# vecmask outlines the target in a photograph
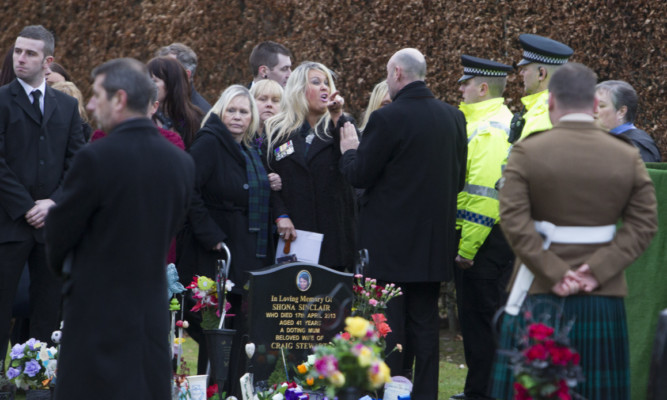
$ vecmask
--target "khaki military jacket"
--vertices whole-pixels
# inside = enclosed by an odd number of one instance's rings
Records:
[[[504,175],[503,185],[499,193],[501,221],[502,228],[517,257],[515,272],[522,261],[536,276],[529,293],[548,293],[569,269],[575,269],[586,262],[601,285],[593,294],[624,297],[628,292],[623,270],[640,256],[649,244],[657,229],[657,206],[654,187],[636,148],[629,143],[611,135],[595,126],[593,122],[571,121],[560,121],[552,130],[536,133],[519,142],[513,147]],[[542,250],[543,240],[534,227],[534,221],[546,220],[558,226],[601,226],[622,222],[612,242],[601,244],[552,244],[548,250]]]

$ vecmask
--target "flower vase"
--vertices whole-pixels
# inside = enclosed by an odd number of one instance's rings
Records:
[[[364,396],[364,391],[359,388],[353,387],[344,387],[338,391],[336,395],[338,400],[358,400]]]
[[[211,377],[218,385],[219,394],[222,395],[223,387],[228,375],[232,344],[236,331],[231,329],[214,329],[210,330],[204,330],[208,352],[208,356],[211,364]]]
[[[49,389],[44,390],[40,389],[30,389],[26,391],[26,393],[25,400],[51,400],[53,397],[53,391]]]

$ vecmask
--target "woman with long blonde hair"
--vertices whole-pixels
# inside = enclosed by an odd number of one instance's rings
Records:
[[[358,129],[363,132],[367,124],[371,114],[375,111],[383,106],[392,102],[391,98],[389,95],[387,82],[388,81],[384,80],[375,86],[371,94],[368,105],[363,115],[362,122]]]
[[[280,113],[266,122],[267,163],[271,172],[276,172],[282,178],[282,191],[272,193],[271,201],[279,235],[286,240],[298,240],[296,229],[324,234],[319,260],[321,265],[340,270],[351,269],[354,260],[355,212],[353,189],[345,180],[338,169],[338,162],[341,156],[339,146],[339,128],[349,122],[342,112],[344,101],[336,90],[331,71],[322,64],[314,62],[304,62],[293,71],[286,84]]]

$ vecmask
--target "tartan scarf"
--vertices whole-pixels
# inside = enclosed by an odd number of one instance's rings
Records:
[[[268,227],[270,191],[268,177],[256,148],[240,145],[242,153],[245,159],[247,177],[249,189],[248,190],[249,201],[248,206],[249,232],[258,232],[256,256],[259,258],[267,257],[268,237]]]

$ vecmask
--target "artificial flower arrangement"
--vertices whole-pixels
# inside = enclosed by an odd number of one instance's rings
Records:
[[[384,384],[391,381],[390,371],[382,358],[382,348],[378,342],[381,335],[373,324],[361,317],[348,317],[345,321],[346,325],[345,332],[335,336],[329,344],[314,347],[313,357],[309,357],[308,361],[298,366],[297,371],[302,379],[310,386],[315,387],[321,386],[325,388],[327,396],[333,398],[336,392],[343,388],[350,387],[357,388],[361,390],[373,391],[379,388]]]
[[[55,385],[58,350],[54,347],[47,347],[47,344],[32,338],[23,344],[15,344],[12,348],[10,354],[10,362],[7,370],[6,375],[17,387],[24,390],[33,389],[47,389],[51,386]]]
[[[403,294],[401,288],[392,283],[387,284],[386,286],[378,285],[376,279],[365,277],[360,274],[355,275],[356,282],[353,286],[353,290],[355,294],[352,309],[352,315],[361,317],[367,320],[371,320],[374,314],[384,314],[388,303],[392,299]]]
[[[191,284],[185,288],[192,290],[192,296],[196,302],[195,306],[190,310],[193,312],[201,311],[202,319],[201,327],[205,330],[218,329],[220,318],[220,310],[218,310],[218,294],[215,281],[205,276],[195,276]],[[229,292],[233,288],[234,284],[231,280],[225,280],[225,292]],[[229,311],[231,305],[225,301],[225,312]]]
[[[553,328],[542,323],[530,323],[527,332],[522,339],[523,344],[522,350],[509,353],[515,379],[514,388],[515,393],[514,400],[539,400],[548,399],[571,400],[570,388],[574,388],[583,378],[580,362],[580,357],[576,350],[570,347],[567,335],[569,329],[564,329],[556,335]]]
[[[279,384],[275,384],[270,388],[268,390],[256,393],[255,400],[309,400],[309,395],[304,392],[302,387],[295,382],[283,382]]]

